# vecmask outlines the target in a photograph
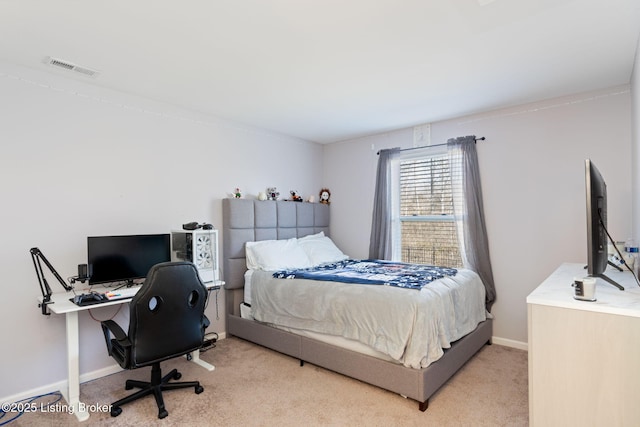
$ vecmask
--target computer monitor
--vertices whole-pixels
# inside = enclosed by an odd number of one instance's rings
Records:
[[[170,234],[153,234],[147,235],[97,236],[87,238],[88,266],[90,276],[89,285],[100,283],[115,282],[125,282],[130,286],[135,279],[145,278],[151,267],[156,264],[170,261]]]
[[[600,278],[617,287],[621,290],[625,289],[616,282],[605,275],[604,273],[609,262],[607,249],[608,243],[607,218],[607,196],[606,183],[597,168],[591,160],[587,158],[585,165],[586,201],[587,229],[587,239],[588,261],[587,268],[589,276]]]

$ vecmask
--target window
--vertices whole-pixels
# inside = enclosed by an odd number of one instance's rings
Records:
[[[424,150],[421,156],[403,156],[398,160],[399,182],[397,186],[399,194],[398,200],[399,208],[398,220],[400,230],[399,257],[404,262],[461,268],[463,264],[458,242],[458,238],[454,214],[454,204],[452,186],[452,180],[455,176],[450,165],[449,158],[446,152],[438,152],[424,155]]]
[[[380,150],[376,180],[369,253],[370,258],[411,261],[474,270],[485,284],[487,310],[496,298],[487,235],[484,219],[479,167],[474,136],[470,135],[449,140],[444,144],[416,149],[393,148]]]

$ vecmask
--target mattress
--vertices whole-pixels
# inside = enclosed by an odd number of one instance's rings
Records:
[[[469,270],[460,270],[456,276],[437,280],[422,290],[401,289],[384,286],[344,284],[296,279],[275,279],[269,271],[249,270],[245,275],[245,302],[252,305],[250,317],[275,327],[375,357],[418,369],[426,367],[439,358],[452,343],[475,329],[478,324],[486,319],[484,303],[484,287],[477,274]]]
[[[275,325],[270,325],[276,328],[319,341],[328,344],[377,358],[386,361],[399,363],[383,353],[379,352],[364,344],[356,340],[349,339],[341,336],[326,334],[300,329],[286,327]],[[244,300],[240,308],[240,313],[242,318],[247,319],[254,320],[251,310],[251,280],[254,270],[247,270],[245,273]]]

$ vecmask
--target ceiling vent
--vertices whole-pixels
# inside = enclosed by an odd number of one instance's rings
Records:
[[[56,58],[50,57],[46,57],[44,61],[45,63],[55,67],[75,72],[90,77],[97,77],[99,71],[86,67],[80,66],[68,61]]]

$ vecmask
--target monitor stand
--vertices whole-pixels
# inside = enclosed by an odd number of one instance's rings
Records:
[[[114,290],[116,290],[124,288],[129,288],[135,286],[136,284],[133,279],[126,279],[125,283],[121,284],[121,285],[114,288]]]

